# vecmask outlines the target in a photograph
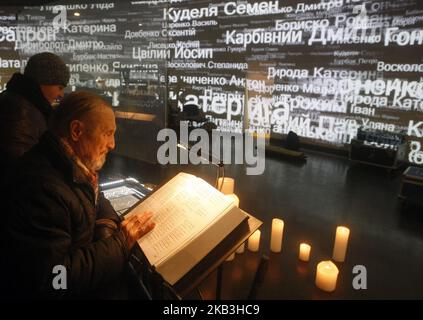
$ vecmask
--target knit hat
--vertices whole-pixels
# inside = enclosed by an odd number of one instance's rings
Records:
[[[70,76],[69,69],[60,57],[54,54],[48,52],[44,52],[35,55],[31,57],[28,61],[24,71],[24,75],[32,79],[36,82],[41,85],[60,85],[67,86]]]

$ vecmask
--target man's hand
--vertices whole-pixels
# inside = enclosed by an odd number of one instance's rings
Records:
[[[126,238],[128,247],[130,250],[138,239],[139,239],[154,228],[155,224],[154,222],[149,222],[149,221],[153,214],[150,212],[143,213],[135,214],[132,215],[121,223],[122,230]]]

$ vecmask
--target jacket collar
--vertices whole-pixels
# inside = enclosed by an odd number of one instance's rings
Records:
[[[90,186],[95,196],[96,192],[89,181],[84,173],[78,165],[69,157],[65,151],[59,138],[50,131],[46,131],[40,138],[38,146],[49,159],[54,167],[56,167],[58,171],[63,172],[66,179],[75,183],[82,184],[86,184]]]
[[[36,82],[24,75],[16,72],[8,82],[6,86],[8,92],[9,91],[15,93],[21,96],[27,100],[32,104],[42,113],[46,120],[47,120],[53,110],[50,104],[45,98],[41,91],[40,87]]]

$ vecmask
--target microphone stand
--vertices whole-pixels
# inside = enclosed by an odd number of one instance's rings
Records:
[[[217,167],[217,171],[215,184],[215,188],[220,191],[221,191],[222,188],[224,183],[225,175],[225,170],[224,165],[222,160],[217,158],[212,155],[214,154],[209,153],[209,157],[213,160],[211,161],[199,155],[200,159],[205,160],[209,163],[213,164]],[[187,150],[185,151],[191,152],[191,148],[181,143],[178,143],[177,146],[182,149]],[[222,178],[222,181],[220,185],[219,184],[219,178]],[[217,159],[216,163],[212,161]]]

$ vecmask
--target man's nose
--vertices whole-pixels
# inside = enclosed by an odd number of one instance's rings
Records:
[[[109,150],[113,150],[115,147],[115,140],[114,135],[112,135],[108,142],[108,145],[107,145],[109,149]]]

